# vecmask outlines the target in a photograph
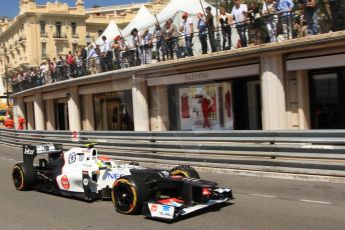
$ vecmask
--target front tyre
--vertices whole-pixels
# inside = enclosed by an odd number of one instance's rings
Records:
[[[26,168],[24,164],[23,163],[19,163],[15,165],[14,166],[12,172],[12,178],[16,189],[22,191],[29,190],[34,186],[35,178],[32,172]]]
[[[185,178],[193,178],[200,179],[200,177],[198,173],[195,169],[190,166],[186,165],[180,165],[170,170],[170,176],[181,176]]]
[[[130,176],[124,176],[115,181],[112,191],[111,196],[112,194],[112,200],[116,210],[121,213],[126,214],[136,214],[142,211],[143,204],[146,200],[145,196],[146,192],[143,190],[143,186],[140,186],[140,182],[136,181]]]

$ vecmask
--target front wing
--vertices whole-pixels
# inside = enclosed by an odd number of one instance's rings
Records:
[[[148,202],[144,203],[143,211],[143,215],[149,218],[159,219],[168,221],[172,221],[177,219],[182,216],[184,216],[209,207],[218,205],[226,202],[234,198],[232,196],[232,191],[229,189],[220,189],[222,192],[222,198],[208,200],[207,202],[190,206],[187,206],[179,203],[173,202],[167,204],[163,204],[158,201]]]

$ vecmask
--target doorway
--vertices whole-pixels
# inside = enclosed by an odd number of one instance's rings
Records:
[[[341,129],[345,128],[345,69],[337,69],[314,71],[310,72],[310,82],[311,90],[310,94],[311,114],[312,129]]]
[[[69,125],[68,110],[68,106],[67,102],[63,101],[57,101],[55,104],[55,108],[56,108],[55,112],[55,116],[56,126],[57,130],[69,130]]]
[[[235,119],[234,126],[236,130],[262,130],[261,101],[261,94],[260,81],[256,78],[247,78],[245,79],[239,79],[233,80],[234,106]]]

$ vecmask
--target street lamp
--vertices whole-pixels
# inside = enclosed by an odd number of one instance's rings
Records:
[[[10,105],[9,98],[9,79],[8,74],[7,65],[5,65],[5,71],[6,87],[6,99],[7,107],[11,106]]]
[[[217,32],[216,30],[216,47],[217,51],[221,51],[221,47],[220,42],[221,44],[220,38],[219,27],[218,12],[219,7],[218,2],[218,0],[216,0],[216,20],[217,18],[216,28]]]
[[[85,39],[86,37],[86,43],[88,47],[91,43],[91,37],[89,33],[88,32],[86,36]]]

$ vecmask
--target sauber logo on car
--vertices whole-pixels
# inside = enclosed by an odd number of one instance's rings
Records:
[[[76,159],[76,155],[74,152],[70,154],[68,159],[68,163],[71,164],[75,163]]]
[[[65,190],[69,190],[70,186],[70,183],[67,176],[64,175],[61,179],[61,183],[63,187]]]
[[[24,154],[29,155],[34,155],[35,150],[34,149],[30,149],[30,147],[26,146],[25,146],[24,150]]]

